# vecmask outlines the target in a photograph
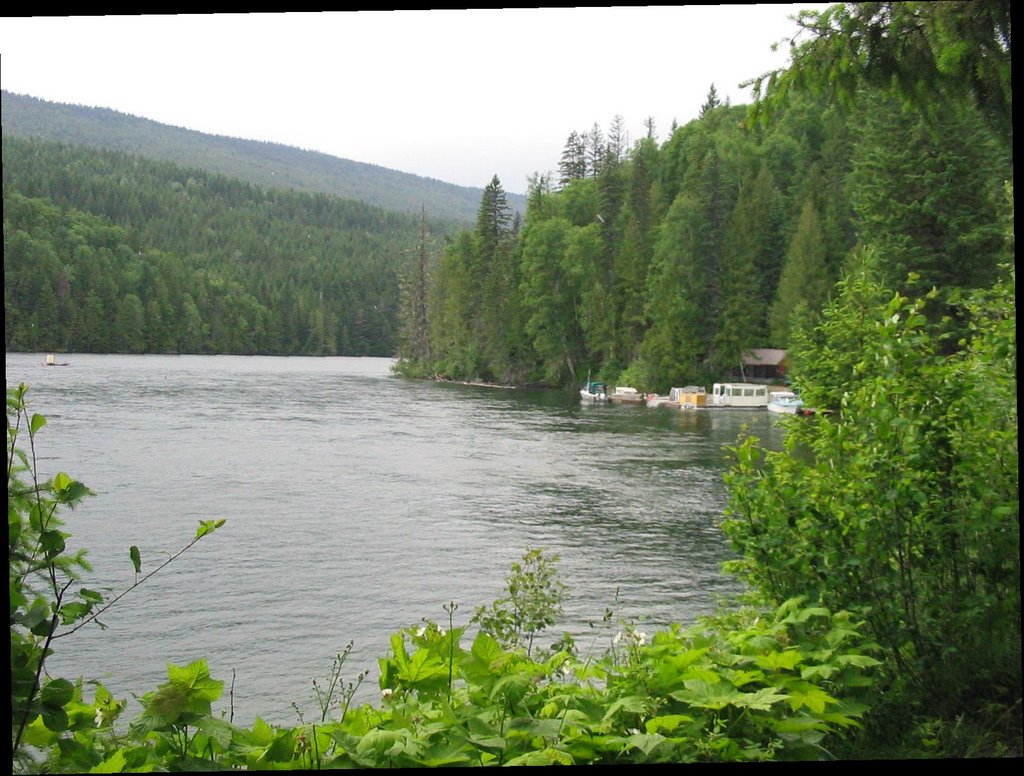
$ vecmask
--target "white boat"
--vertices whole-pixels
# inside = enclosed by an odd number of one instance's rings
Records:
[[[714,383],[709,405],[714,407],[725,408],[762,409],[768,405],[768,394],[766,385],[743,383]]]
[[[580,391],[581,400],[587,402],[604,402],[608,400],[606,383],[588,380],[584,386]]]
[[[804,403],[796,394],[790,391],[775,391],[769,393],[769,397],[767,408],[769,412],[784,414],[797,414]]]

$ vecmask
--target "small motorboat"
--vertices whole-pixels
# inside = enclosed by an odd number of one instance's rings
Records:
[[[608,400],[607,389],[606,383],[602,382],[588,380],[580,391],[581,400],[587,402],[604,402]]]

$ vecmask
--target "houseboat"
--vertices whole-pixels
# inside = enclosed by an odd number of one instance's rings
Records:
[[[709,406],[720,408],[765,409],[768,403],[768,392],[767,385],[746,383],[714,383]]]

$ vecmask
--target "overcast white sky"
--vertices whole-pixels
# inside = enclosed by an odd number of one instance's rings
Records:
[[[623,117],[631,141],[644,135],[644,119],[653,116],[658,140],[666,139],[673,120],[681,125],[695,118],[713,81],[721,98],[736,104],[750,102],[750,92],[739,83],[789,62],[785,45],[773,54],[771,44],[797,31],[789,16],[804,8],[824,8],[827,4],[777,4],[245,14],[0,18],[0,85],[4,90],[52,101],[102,107],[208,133],[276,142],[482,189],[496,173],[507,191],[523,193],[529,174],[556,170],[568,133],[588,131],[596,121],[604,132],[617,113]]]

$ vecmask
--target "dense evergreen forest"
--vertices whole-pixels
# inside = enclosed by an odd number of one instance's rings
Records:
[[[208,172],[118,152],[5,136],[3,146],[5,348],[17,351],[276,354],[285,355],[390,355],[394,353],[400,274],[413,256],[454,229],[452,223],[394,212],[332,196],[269,189]]]
[[[345,199],[356,199],[381,208],[419,215],[424,207],[428,216],[471,225],[482,187],[465,187],[369,164],[275,143],[212,135],[169,125],[103,108],[51,102],[2,90],[0,97],[4,136],[30,138],[130,153],[152,159],[201,169],[270,188],[332,194]],[[523,195],[511,195],[510,201],[516,209],[523,209]]]
[[[494,180],[483,195],[477,227],[461,234],[445,248],[415,294],[427,300],[425,314],[405,315],[400,367],[406,374],[504,382],[570,385],[592,376],[664,393],[670,386],[711,382],[737,370],[744,352],[755,347],[787,348],[794,321],[819,314],[841,276],[856,266],[866,245],[876,250],[884,283],[894,289],[939,287],[944,298],[955,289],[984,287],[993,281],[998,263],[1008,260],[1003,227],[1009,208],[1004,188],[1012,179],[1012,153],[1007,104],[996,104],[997,88],[965,77],[959,90],[945,86],[913,94],[899,84],[925,82],[922,76],[887,70],[881,44],[875,72],[839,94],[842,78],[823,77],[820,88],[779,80],[768,99],[752,108],[721,103],[713,83],[696,120],[671,129],[663,143],[649,120],[647,136],[626,148],[619,116],[606,128],[570,132],[554,176],[537,176],[531,183],[523,227],[515,228],[502,205],[501,181]],[[940,299],[928,308],[938,318],[949,310]],[[919,45],[916,34],[907,33],[908,46]]]

